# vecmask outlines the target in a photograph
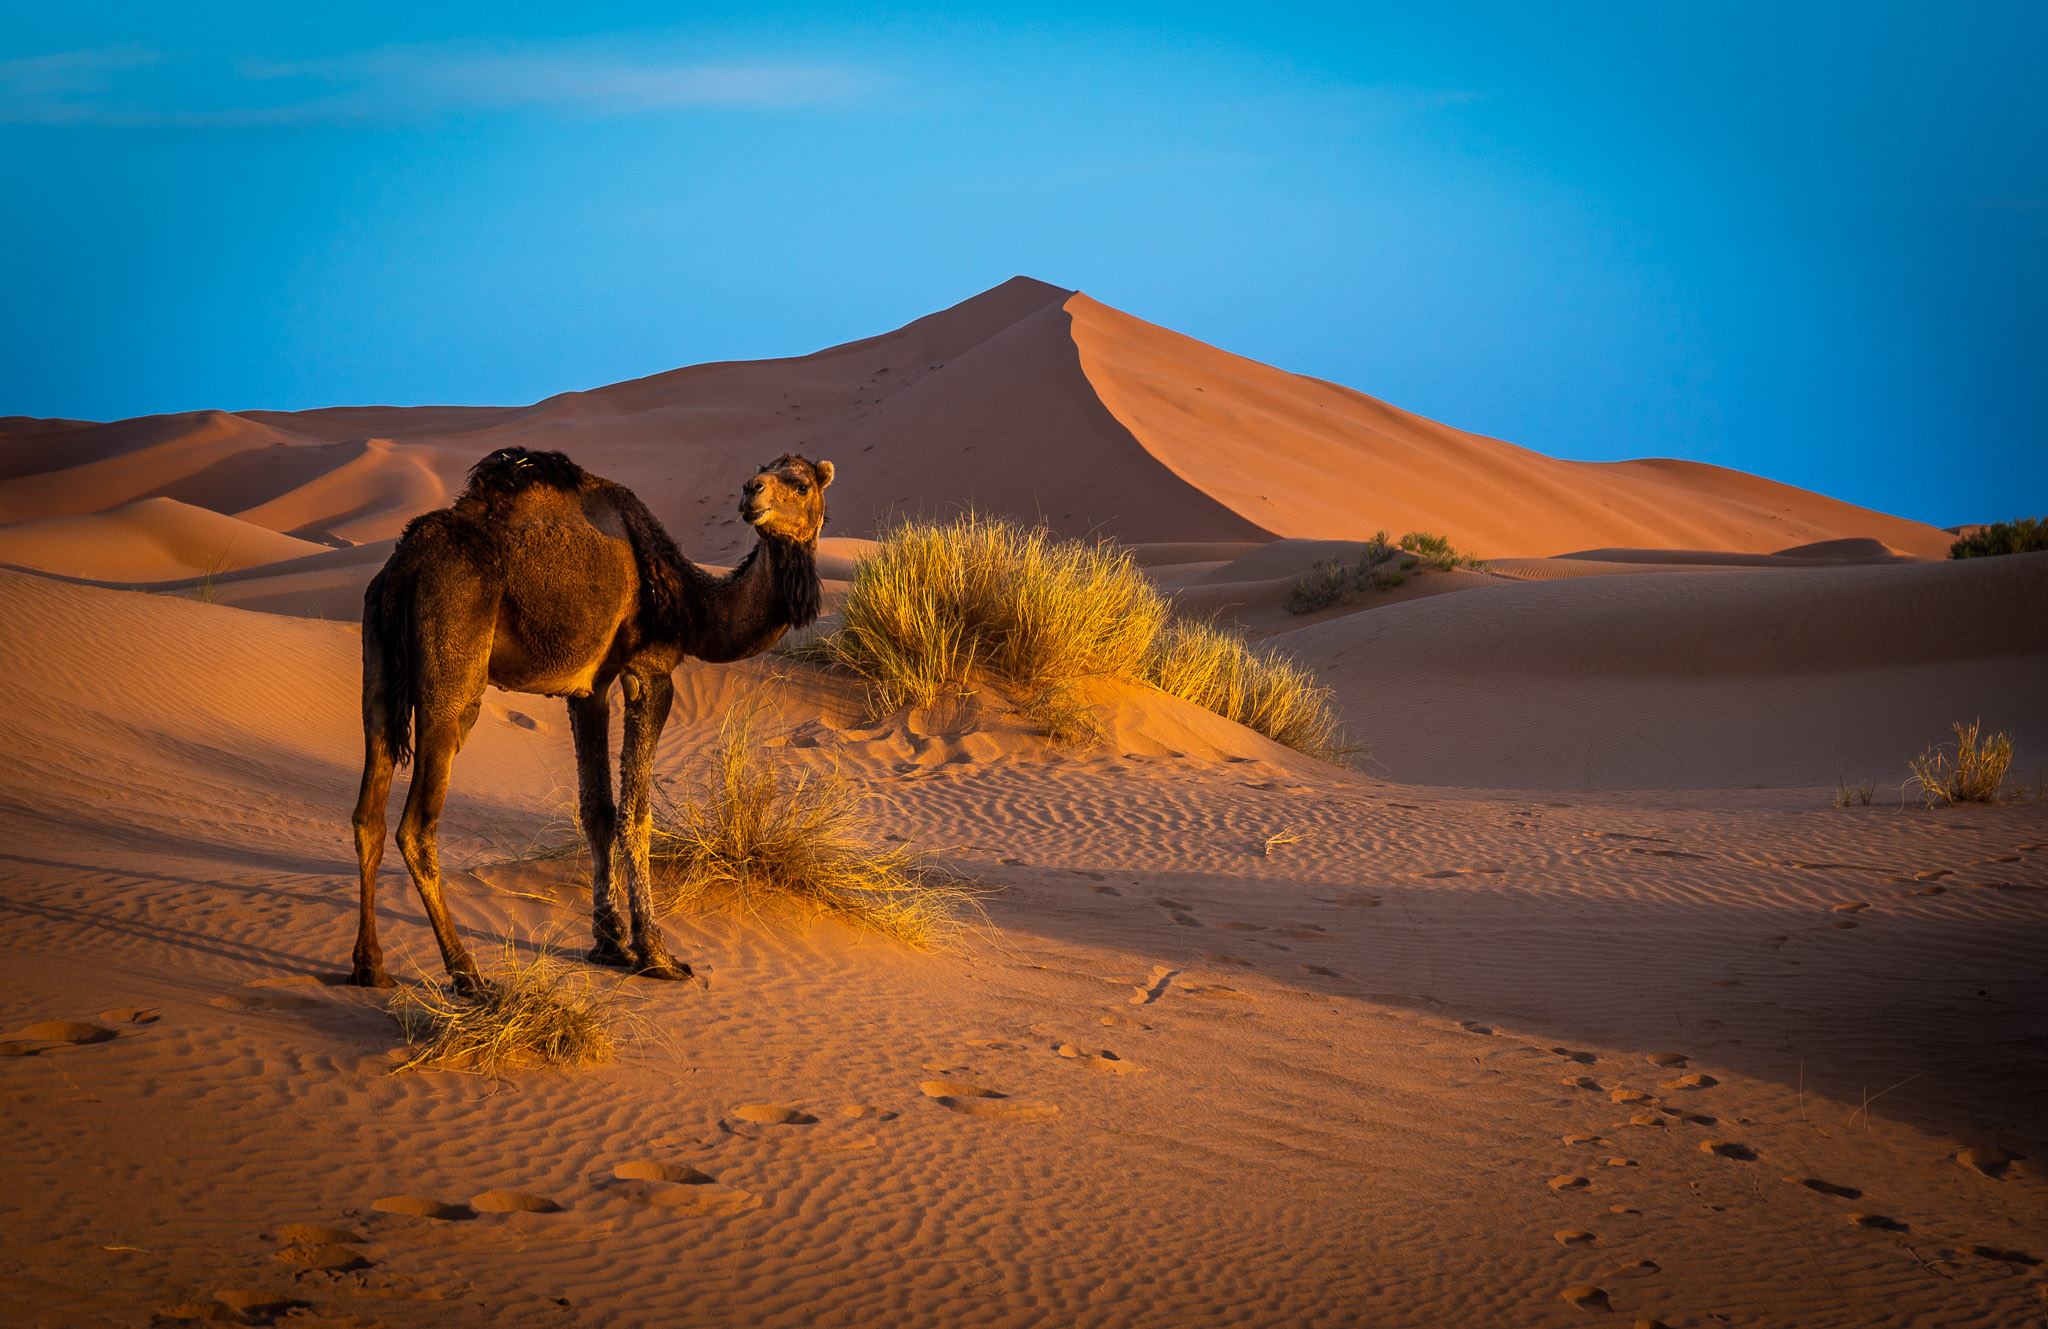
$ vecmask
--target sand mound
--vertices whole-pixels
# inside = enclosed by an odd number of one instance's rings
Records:
[[[1338,690],[1350,732],[1372,752],[1373,767],[1403,781],[1509,788],[1687,788],[1831,784],[1840,770],[1896,783],[1908,757],[1946,734],[1950,721],[1973,718],[2048,743],[2048,708],[2037,682],[2048,673],[2048,555],[1954,563],[1589,577],[1486,589],[1347,616],[1277,638]]]
[[[194,578],[291,559],[324,551],[323,546],[286,536],[267,528],[168,498],[139,499],[94,515],[50,517],[0,524],[0,563],[82,579],[131,582]]]

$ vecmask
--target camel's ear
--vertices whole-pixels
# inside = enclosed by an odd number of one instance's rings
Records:
[[[828,486],[832,483],[835,473],[835,469],[831,461],[821,461],[815,463],[814,469],[819,487],[822,488]]]

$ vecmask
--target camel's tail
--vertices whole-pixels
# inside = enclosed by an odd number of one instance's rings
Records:
[[[382,572],[366,588],[363,621],[363,653],[365,673],[364,720],[366,730],[381,733],[397,766],[409,763],[413,752],[413,684],[412,631],[409,596],[389,592]]]

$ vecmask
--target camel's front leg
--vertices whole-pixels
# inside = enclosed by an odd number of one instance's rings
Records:
[[[693,977],[690,967],[670,957],[654,917],[649,862],[651,831],[650,780],[655,747],[672,705],[675,687],[668,671],[659,667],[624,675],[623,686],[626,702],[621,771],[627,853],[623,857],[632,932],[632,947],[636,971],[647,977],[676,980]]]
[[[614,894],[613,859],[617,820],[609,763],[609,725],[608,682],[602,682],[586,696],[570,698],[568,704],[578,777],[579,819],[592,857],[592,902],[593,946],[586,956],[590,962],[625,967],[631,962],[625,946],[629,935]]]

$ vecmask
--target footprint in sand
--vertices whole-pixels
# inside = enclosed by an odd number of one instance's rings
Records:
[[[2013,1162],[2023,1161],[2025,1156],[2014,1153],[1995,1144],[1970,1147],[1960,1151],[1957,1156],[1958,1163],[1991,1179],[2002,1180]]]
[[[1609,1096],[1611,1101],[1618,1104],[1629,1103],[1655,1104],[1657,1100],[1651,1095],[1642,1091],[1623,1088],[1612,1090]]]
[[[326,1243],[289,1244],[274,1252],[273,1259],[300,1269],[336,1274],[366,1267],[371,1262],[358,1251],[347,1245]]]
[[[1982,1244],[1974,1244],[1969,1247],[1970,1253],[1982,1259],[2031,1267],[2037,1267],[2044,1263],[2041,1259],[2025,1252]]]
[[[1312,964],[1302,966],[1303,970],[1308,973],[1316,976],[1336,979],[1344,977],[1340,972],[1325,966]]]
[[[428,1197],[413,1195],[397,1195],[376,1200],[372,1207],[377,1211],[413,1217],[450,1221],[460,1221],[474,1218],[474,1212],[467,1205],[451,1204]]]
[[[1910,1232],[1910,1225],[1883,1215],[1868,1213],[1852,1213],[1847,1216],[1847,1220],[1851,1225],[1869,1229],[1892,1232]]]
[[[1553,1189],[1561,1192],[1585,1190],[1591,1187],[1590,1179],[1582,1175],[1566,1174],[1551,1178],[1547,1184]]]
[[[116,1030],[92,1023],[60,1020],[41,1022],[27,1026],[10,1036],[11,1040],[21,1042],[80,1046],[104,1043],[120,1037]]]
[[[606,1191],[678,1215],[734,1214],[760,1207],[764,1200],[757,1194],[721,1183],[708,1174],[685,1165],[653,1160],[634,1160],[618,1164],[613,1170],[614,1182],[601,1184]]]
[[[1607,1291],[1595,1286],[1576,1286],[1564,1290],[1559,1294],[1560,1300],[1583,1309],[1606,1311],[1611,1308]]]
[[[966,1045],[991,1051],[1017,1051],[1024,1050],[1024,1045],[993,1038],[970,1038],[963,1041]]]
[[[218,1306],[226,1307],[230,1313],[229,1319],[258,1323],[287,1315],[291,1312],[305,1307],[307,1303],[294,1299],[281,1297],[274,1293],[247,1289],[227,1289],[217,1291],[212,1295]],[[216,1313],[184,1317],[209,1320],[222,1318]]]
[[[1711,1087],[1719,1083],[1714,1076],[1702,1073],[1692,1073],[1667,1081],[1661,1082],[1659,1088],[1666,1090],[1693,1090]]]
[[[1603,1145],[1608,1142],[1602,1137],[1593,1133],[1577,1132],[1561,1137],[1563,1143],[1570,1145]]]
[[[1785,1181],[1828,1196],[1852,1200],[1861,1198],[1863,1193],[1860,1189],[1834,1184],[1818,1178],[1808,1177],[1785,1177]]]
[[[1134,994],[1129,1000],[1129,1004],[1151,1004],[1163,996],[1172,979],[1178,972],[1167,967],[1157,965],[1152,968],[1150,976],[1146,984],[1134,987]]]
[[[1684,1068],[1690,1061],[1689,1055],[1672,1052],[1661,1052],[1646,1055],[1645,1061],[1653,1065],[1670,1068]]]
[[[1551,1047],[1549,1051],[1571,1062],[1582,1064],[1595,1064],[1598,1059],[1595,1053],[1573,1050],[1562,1047]]]
[[[1733,1141],[1711,1139],[1700,1142],[1699,1147],[1700,1152],[1724,1158],[1740,1161],[1754,1161],[1757,1157],[1755,1151],[1746,1145]]]
[[[1494,1032],[1493,1028],[1477,1021],[1471,1020],[1461,1020],[1456,1022],[1456,1027],[1470,1033],[1491,1036]],[[1307,966],[1311,972],[1316,972],[1317,967]]]
[[[738,1105],[718,1125],[731,1136],[784,1147],[816,1151],[855,1150],[871,1148],[877,1144],[877,1137],[856,1128],[855,1124],[867,1117],[885,1119],[880,1112],[862,1105],[850,1115],[843,1109],[837,1121],[821,1125],[819,1117],[798,1104],[759,1103]]]
[[[1122,892],[1114,886],[1096,886],[1092,888],[1094,893],[1111,896],[1121,896]]]
[[[274,1236],[279,1243],[290,1245],[352,1245],[365,1243],[367,1239],[353,1230],[320,1224],[302,1223],[293,1223],[280,1226]]]
[[[1109,1049],[1090,1051],[1070,1043],[1060,1043],[1053,1048],[1054,1053],[1061,1058],[1087,1065],[1094,1069],[1108,1073],[1127,1074],[1139,1071],[1140,1067],[1133,1063],[1123,1059]]]
[[[920,1083],[920,1090],[939,1105],[953,1111],[967,1115],[1006,1120],[1041,1120],[1057,1115],[1058,1106],[1012,1099],[999,1091],[962,1081],[932,1080]]]
[[[1594,1244],[1598,1239],[1595,1234],[1589,1231],[1575,1229],[1559,1230],[1553,1234],[1556,1241],[1567,1246],[1581,1246]]]
[[[116,1023],[126,1023],[140,1026],[155,1023],[161,1018],[160,1008],[122,1008],[99,1013],[98,1019]]]
[[[478,1212],[499,1213],[554,1213],[562,1211],[563,1206],[550,1197],[502,1189],[494,1189],[479,1194],[470,1200],[470,1207]]]
[[[1597,1092],[1602,1090],[1603,1086],[1596,1080],[1591,1077],[1583,1076],[1565,1077],[1561,1082],[1567,1087]]]

